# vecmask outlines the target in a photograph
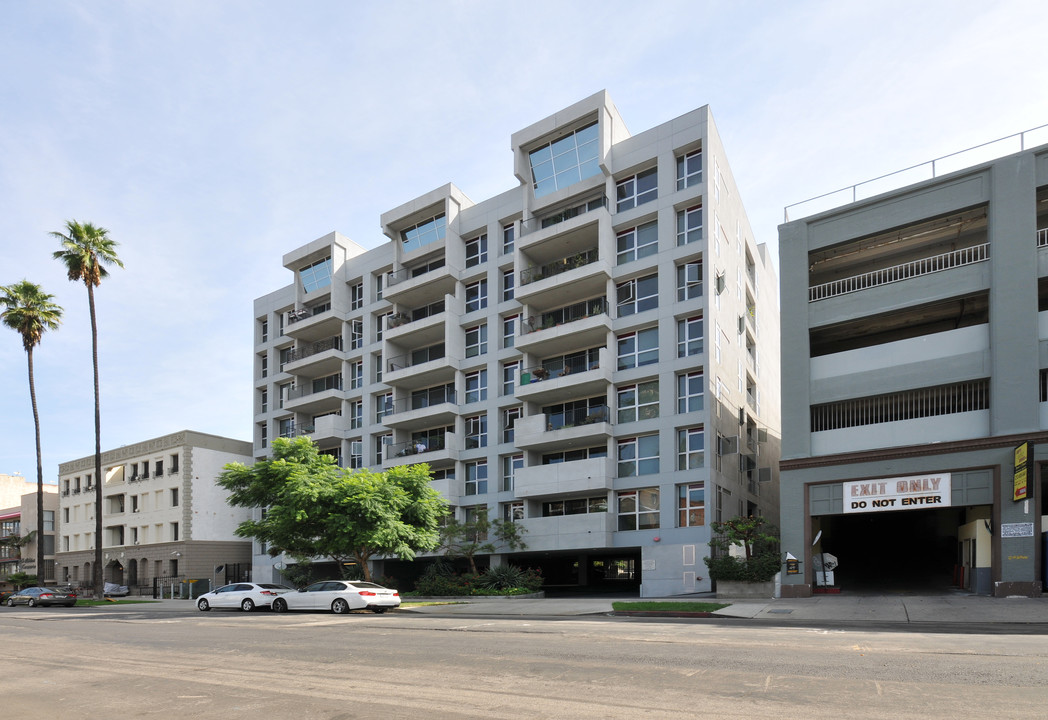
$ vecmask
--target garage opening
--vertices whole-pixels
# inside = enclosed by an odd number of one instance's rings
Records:
[[[822,528],[821,550],[837,557],[838,565],[834,572],[834,584],[845,592],[930,594],[950,591],[959,584],[958,567],[965,565],[960,551],[959,530],[965,522],[966,509],[952,508],[911,510],[822,516],[814,519],[817,529]]]

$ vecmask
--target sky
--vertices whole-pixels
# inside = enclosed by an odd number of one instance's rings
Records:
[[[248,440],[251,436],[253,299],[292,282],[282,254],[335,230],[369,249],[384,242],[379,215],[450,181],[476,202],[515,187],[510,146],[512,133],[604,88],[635,134],[707,104],[711,108],[758,243],[766,243],[774,259],[784,206],[1048,123],[1048,65],[1043,60],[1048,14],[1037,0],[705,2],[699,0],[483,2],[479,0],[364,3],[348,0],[50,1],[0,0],[0,286],[28,279],[43,286],[64,309],[64,323],[33,351],[46,481],[56,482],[59,464],[94,452],[91,344],[86,288],[69,280],[51,254],[59,245],[49,234],[71,219],[107,227],[124,263],[97,290],[103,451],[187,429]],[[37,476],[25,350],[17,333],[0,326],[0,473]]]

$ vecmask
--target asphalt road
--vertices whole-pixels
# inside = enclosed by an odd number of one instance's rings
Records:
[[[883,718],[1044,717],[1048,706],[1048,644],[1043,636],[1020,634],[933,634],[713,624],[699,620],[659,622],[607,617],[570,619],[437,617],[399,613],[312,614],[149,612],[146,605],[108,608],[0,608],[0,633],[7,658],[0,680],[0,706],[5,717],[38,714],[100,718],[192,717],[197,718],[478,718]]]

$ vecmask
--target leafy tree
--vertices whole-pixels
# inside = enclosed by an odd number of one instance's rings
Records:
[[[477,574],[475,555],[495,553],[500,545],[512,551],[527,548],[522,536],[527,529],[516,523],[499,519],[489,519],[489,511],[485,510],[476,513],[464,522],[450,517],[442,533],[442,545],[448,558],[464,558],[468,561],[471,574]]]
[[[30,587],[36,585],[38,579],[37,575],[30,574],[20,571],[8,574],[7,580],[15,586],[16,590],[20,590],[26,587]]]
[[[771,580],[780,569],[780,558],[778,550],[778,539],[772,528],[762,516],[739,516],[724,522],[712,522],[711,526],[714,536],[709,545],[720,552],[713,557],[704,558],[712,580],[763,582]],[[732,546],[744,548],[744,558],[732,556],[728,552]]]
[[[91,325],[95,412],[94,416],[95,432],[95,554],[93,575],[94,597],[100,600],[104,598],[102,538],[102,487],[99,374],[98,365],[98,338],[94,290],[109,273],[106,265],[124,266],[116,253],[117,243],[108,236],[107,229],[69,219],[65,226],[66,233],[56,232],[49,233],[60,241],[62,249],[53,253],[53,257],[65,264],[69,281],[82,281],[87,287]]]
[[[43,538],[44,513],[43,508],[43,477],[40,423],[35,388],[33,350],[40,342],[45,331],[57,329],[61,321],[62,308],[53,302],[54,296],[44,292],[39,285],[24,280],[9,286],[0,286],[0,321],[20,334],[27,355],[29,387],[35,431],[37,470],[37,534]],[[44,572],[44,543],[40,541],[37,545],[36,567],[39,574]]]
[[[302,437],[291,440],[280,438],[272,442],[273,457],[248,466],[238,463],[228,464],[217,482],[230,492],[229,503],[240,507],[267,508],[259,519],[245,521],[237,528],[237,535],[269,543],[274,550],[297,558],[332,557],[346,578],[348,561],[357,562],[366,580],[372,579],[368,561],[379,554],[413,560],[417,552],[435,549],[440,544],[439,521],[447,512],[446,500],[431,485],[427,465],[398,466],[380,473],[365,470],[349,471],[339,468],[330,456],[320,454],[311,439]]]

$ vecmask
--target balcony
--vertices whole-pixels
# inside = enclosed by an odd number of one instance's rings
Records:
[[[547,310],[573,297],[580,298],[598,296],[605,294],[613,270],[609,262],[599,259],[597,249],[593,248],[555,259],[551,262],[530,267],[520,272],[520,283],[515,292],[515,297],[535,310]]]
[[[297,430],[297,435],[309,435],[320,446],[324,448],[338,446],[340,442],[347,434],[342,416],[332,414],[316,418],[312,424],[300,425]]]
[[[318,414],[326,410],[340,410],[343,396],[341,380],[330,386],[326,384],[319,387],[306,378],[303,384],[297,386],[293,386],[289,389],[283,405],[283,409],[310,414]]]
[[[312,343],[341,334],[344,319],[341,314],[335,312],[325,305],[323,311],[319,307],[314,309],[304,308],[288,312],[284,330],[284,335],[303,342]]]
[[[514,474],[514,492],[518,498],[543,498],[567,495],[579,496],[600,494],[613,488],[616,467],[611,457],[604,457],[519,468]]]
[[[521,333],[516,342],[516,348],[522,352],[550,355],[569,352],[584,347],[606,345],[611,327],[611,319],[606,298],[599,297],[570,305],[536,315],[528,315],[521,324]]]
[[[298,373],[307,368],[311,374],[319,376],[336,373],[341,370],[343,355],[341,351],[342,347],[342,338],[340,334],[311,343],[305,343],[292,350],[284,364],[284,372]]]
[[[405,267],[387,275],[387,286],[384,292],[383,298],[399,305],[418,306],[454,293],[460,271],[447,264],[432,268],[428,265],[418,268]]]
[[[400,465],[425,463],[434,468],[447,468],[454,467],[459,455],[459,450],[456,444],[454,435],[448,434],[443,437],[431,438],[421,444],[416,441],[400,442],[386,447],[386,458],[381,465],[383,469]]]
[[[526,220],[521,223],[521,235],[518,241],[518,247],[523,249],[546,241],[554,236],[572,232],[584,226],[598,223],[602,219],[610,222],[607,197],[601,194],[586,200],[573,201],[569,206],[560,208]]]
[[[392,409],[382,420],[385,425],[392,428],[415,430],[453,424],[458,415],[459,397],[452,391],[448,391],[434,398],[428,397],[405,398],[394,402]]]
[[[517,521],[527,531],[524,535],[529,551],[546,551],[612,547],[617,514],[610,512],[548,517],[535,517]]]
[[[606,405],[583,412],[551,415],[536,415],[518,419],[515,425],[515,436],[517,448],[524,450],[541,451],[591,446],[606,442],[612,435],[613,427],[610,421],[610,414]]]
[[[612,380],[613,367],[606,347],[600,347],[594,359],[592,353],[584,352],[544,361],[542,365],[525,369],[520,376],[520,383],[514,395],[520,400],[545,404],[564,400],[574,397],[604,394]]]
[[[432,359],[417,357],[415,353],[390,357],[386,361],[386,366],[382,381],[391,386],[409,389],[420,389],[436,384],[452,382],[459,368],[460,360],[447,356]]]
[[[464,300],[458,299],[453,295],[446,295],[441,300],[404,312],[396,312],[389,319],[384,339],[406,347],[423,347],[441,342],[451,334],[450,324],[464,313]]]

